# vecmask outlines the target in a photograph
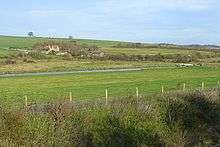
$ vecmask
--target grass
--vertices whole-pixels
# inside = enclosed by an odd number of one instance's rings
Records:
[[[156,92],[160,92],[162,84],[163,86],[164,84],[165,90],[169,90],[182,89],[182,84],[186,83],[188,89],[192,88],[201,87],[201,83],[205,82],[206,86],[213,86],[217,85],[217,81],[220,81],[220,68],[203,67],[199,68],[167,69],[154,69],[141,71],[125,72],[103,73],[94,73],[74,74],[54,76],[34,76],[22,77],[0,78],[0,84],[1,102],[6,104],[19,105],[24,103],[24,97],[26,94],[29,98],[29,101],[34,102],[41,103],[50,101],[57,98],[68,98],[69,92],[72,92],[75,99],[86,99],[103,98],[105,95],[105,89],[108,88],[110,97],[117,97],[135,94],[135,87],[139,87],[140,94],[145,95],[152,94]]]
[[[36,72],[42,72],[59,71],[63,71],[84,70],[92,70],[100,69],[121,68],[127,68],[148,67],[157,66],[168,67],[173,66],[175,65],[171,63],[153,62],[148,62],[128,61],[119,61],[103,60],[105,61],[97,60],[76,60],[78,59],[67,61],[69,60],[53,59],[44,59],[40,60],[35,60],[34,59],[35,63],[26,63],[21,60],[17,60],[17,63],[15,64],[6,65],[4,64],[0,66],[0,74],[3,73],[15,73]],[[3,59],[2,62],[4,61]]]
[[[61,38],[52,38],[34,37],[35,38],[26,37],[8,36],[0,36],[0,47],[3,48],[15,47],[22,48],[30,48],[35,44],[41,42],[50,41],[48,40],[61,41],[65,41],[69,39]],[[81,39],[73,39],[80,43],[93,44],[103,47],[104,46],[111,46],[118,42],[114,41],[109,41],[99,40]]]
[[[210,51],[187,50],[181,49],[177,49],[157,48],[143,48],[139,49],[127,48],[113,48],[112,46],[117,44],[118,43],[120,42],[116,41],[111,41],[99,40],[79,39],[74,39],[78,42],[83,44],[84,43],[91,45],[97,45],[101,47],[104,52],[112,54],[118,54],[137,55],[154,55],[159,53],[162,54],[166,55],[167,54],[182,54],[187,55],[191,54],[196,51],[202,53],[200,54],[209,55],[213,55],[214,53]],[[24,37],[1,36],[0,37],[0,48],[8,48],[12,47],[23,48],[30,48],[35,44],[40,42],[44,42],[49,40],[62,41],[66,41],[69,39],[61,38],[52,39],[39,37],[34,38]]]
[[[180,49],[175,49],[159,48],[120,48],[106,47],[108,48],[103,48],[102,50],[107,53],[116,55],[119,54],[136,55],[157,55],[155,54],[168,55],[178,54],[185,55],[191,55],[196,52],[199,53],[201,53],[201,55],[214,55],[214,53],[209,51],[203,51]]]
[[[0,58],[4,58],[4,57],[13,53],[14,53],[14,51],[3,48],[0,47]]]

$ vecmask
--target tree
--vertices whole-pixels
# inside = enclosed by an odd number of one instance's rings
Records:
[[[34,33],[32,32],[28,32],[28,36],[31,37],[35,36],[34,35]]]
[[[67,37],[71,40],[73,39],[73,36],[71,36]]]

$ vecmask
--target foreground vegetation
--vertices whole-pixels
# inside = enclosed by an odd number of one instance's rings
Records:
[[[109,101],[107,105],[102,101],[66,102],[55,102],[42,105],[32,105],[22,108],[9,107],[0,106],[0,146],[22,146],[26,147],[33,146],[51,146],[56,147],[63,146],[70,147],[74,146],[79,147],[138,147],[155,146],[183,147],[206,146],[215,146],[219,145],[220,127],[220,89],[212,89],[203,91],[186,91],[172,92],[161,95],[156,94],[150,97],[146,97],[136,98],[132,96],[124,98],[119,98]]]

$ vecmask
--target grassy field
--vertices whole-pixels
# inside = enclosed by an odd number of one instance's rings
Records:
[[[55,41],[65,41],[69,39],[61,38],[50,38],[36,37],[32,38],[28,37],[5,36],[0,36],[0,47],[5,48],[13,47],[24,48],[31,48],[34,44],[38,43],[52,40]],[[93,44],[103,47],[104,46],[112,46],[117,43],[119,42],[115,41],[108,41],[98,40],[80,39],[73,39],[76,41],[80,43]]]
[[[18,60],[16,64],[5,65],[1,65],[0,68],[0,74],[9,73],[17,73],[38,72],[43,72],[60,71],[64,71],[85,70],[89,70],[106,69],[131,68],[146,67],[144,68],[160,66],[161,67],[172,67],[175,65],[172,63],[154,62],[144,61],[146,62],[130,61],[116,61],[106,60],[102,61],[98,60],[71,60],[71,61],[56,59],[45,59],[43,60],[36,60],[36,63],[26,63],[21,60]],[[4,61],[3,59],[2,62]]]
[[[3,48],[0,47],[0,58],[2,58],[13,53],[14,53],[14,51]]]
[[[214,53],[209,51],[200,51],[192,50],[176,49],[160,48],[120,48],[108,47],[104,47],[102,50],[107,53],[118,55],[117,54],[137,55],[157,55],[155,54],[168,55],[177,54],[186,55],[190,55],[196,52],[201,54],[204,55],[214,55]]]
[[[103,98],[105,95],[105,89],[108,88],[110,97],[115,97],[124,96],[132,94],[135,94],[135,87],[139,87],[140,94],[146,95],[151,94],[156,92],[160,92],[162,84],[166,90],[182,89],[182,84],[186,83],[187,88],[201,87],[201,83],[205,82],[206,86],[216,86],[218,81],[220,81],[220,68],[202,67],[196,67],[198,68],[166,69],[154,69],[141,71],[125,72],[103,73],[94,73],[74,74],[54,76],[36,76],[22,77],[0,78],[0,83],[1,102],[8,104],[24,104],[24,97],[26,94],[31,102],[45,102],[50,101],[54,99],[61,98],[68,98],[68,93],[72,92],[75,99],[84,99]]]
[[[141,48],[137,49],[133,48],[117,48],[111,47],[116,44],[120,42],[114,41],[92,40],[86,39],[76,39],[74,40],[82,44],[85,43],[91,45],[97,45],[102,48],[102,49],[105,53],[116,54],[138,55],[154,55],[159,53],[164,55],[171,54],[182,54],[187,55],[191,54],[195,52],[198,52],[205,55],[212,55],[213,53],[214,52],[206,51],[191,50],[177,49],[157,48]],[[69,39],[59,38],[53,39],[37,37],[36,38],[22,37],[2,36],[0,36],[0,48],[8,48],[12,47],[19,48],[31,48],[34,44],[51,40],[58,41],[66,41]],[[0,52],[1,54],[1,49]]]

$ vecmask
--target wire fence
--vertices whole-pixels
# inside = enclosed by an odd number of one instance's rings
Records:
[[[111,96],[109,93],[110,91],[107,87],[104,91],[103,89],[103,93],[105,93],[105,96],[102,96],[101,98],[97,98],[96,97],[95,102],[105,103],[103,104],[108,105],[112,98],[113,100],[115,96]],[[65,101],[71,102],[72,103],[76,102],[79,103],[90,102],[94,100],[94,99],[87,100],[83,99],[85,100],[74,99],[73,97],[73,93],[71,92],[70,91],[68,97],[65,97]],[[143,94],[145,93],[140,93],[139,87],[137,87],[133,90],[133,94],[129,95],[138,99],[139,98],[140,98],[147,95]],[[24,95],[24,105],[27,107],[33,104],[32,102],[33,101],[28,98],[28,95]],[[161,93],[161,94],[172,91],[168,89],[168,87],[163,86],[165,85],[161,85],[161,90],[158,92],[156,93]],[[185,83],[183,83],[181,87],[181,89],[175,89],[178,90],[184,91],[191,90],[193,89],[187,89],[187,84]],[[194,88],[195,89],[205,90],[207,88],[205,82],[202,82],[200,87]],[[216,86],[220,88],[220,81],[218,81],[216,85],[213,86],[216,87]]]

